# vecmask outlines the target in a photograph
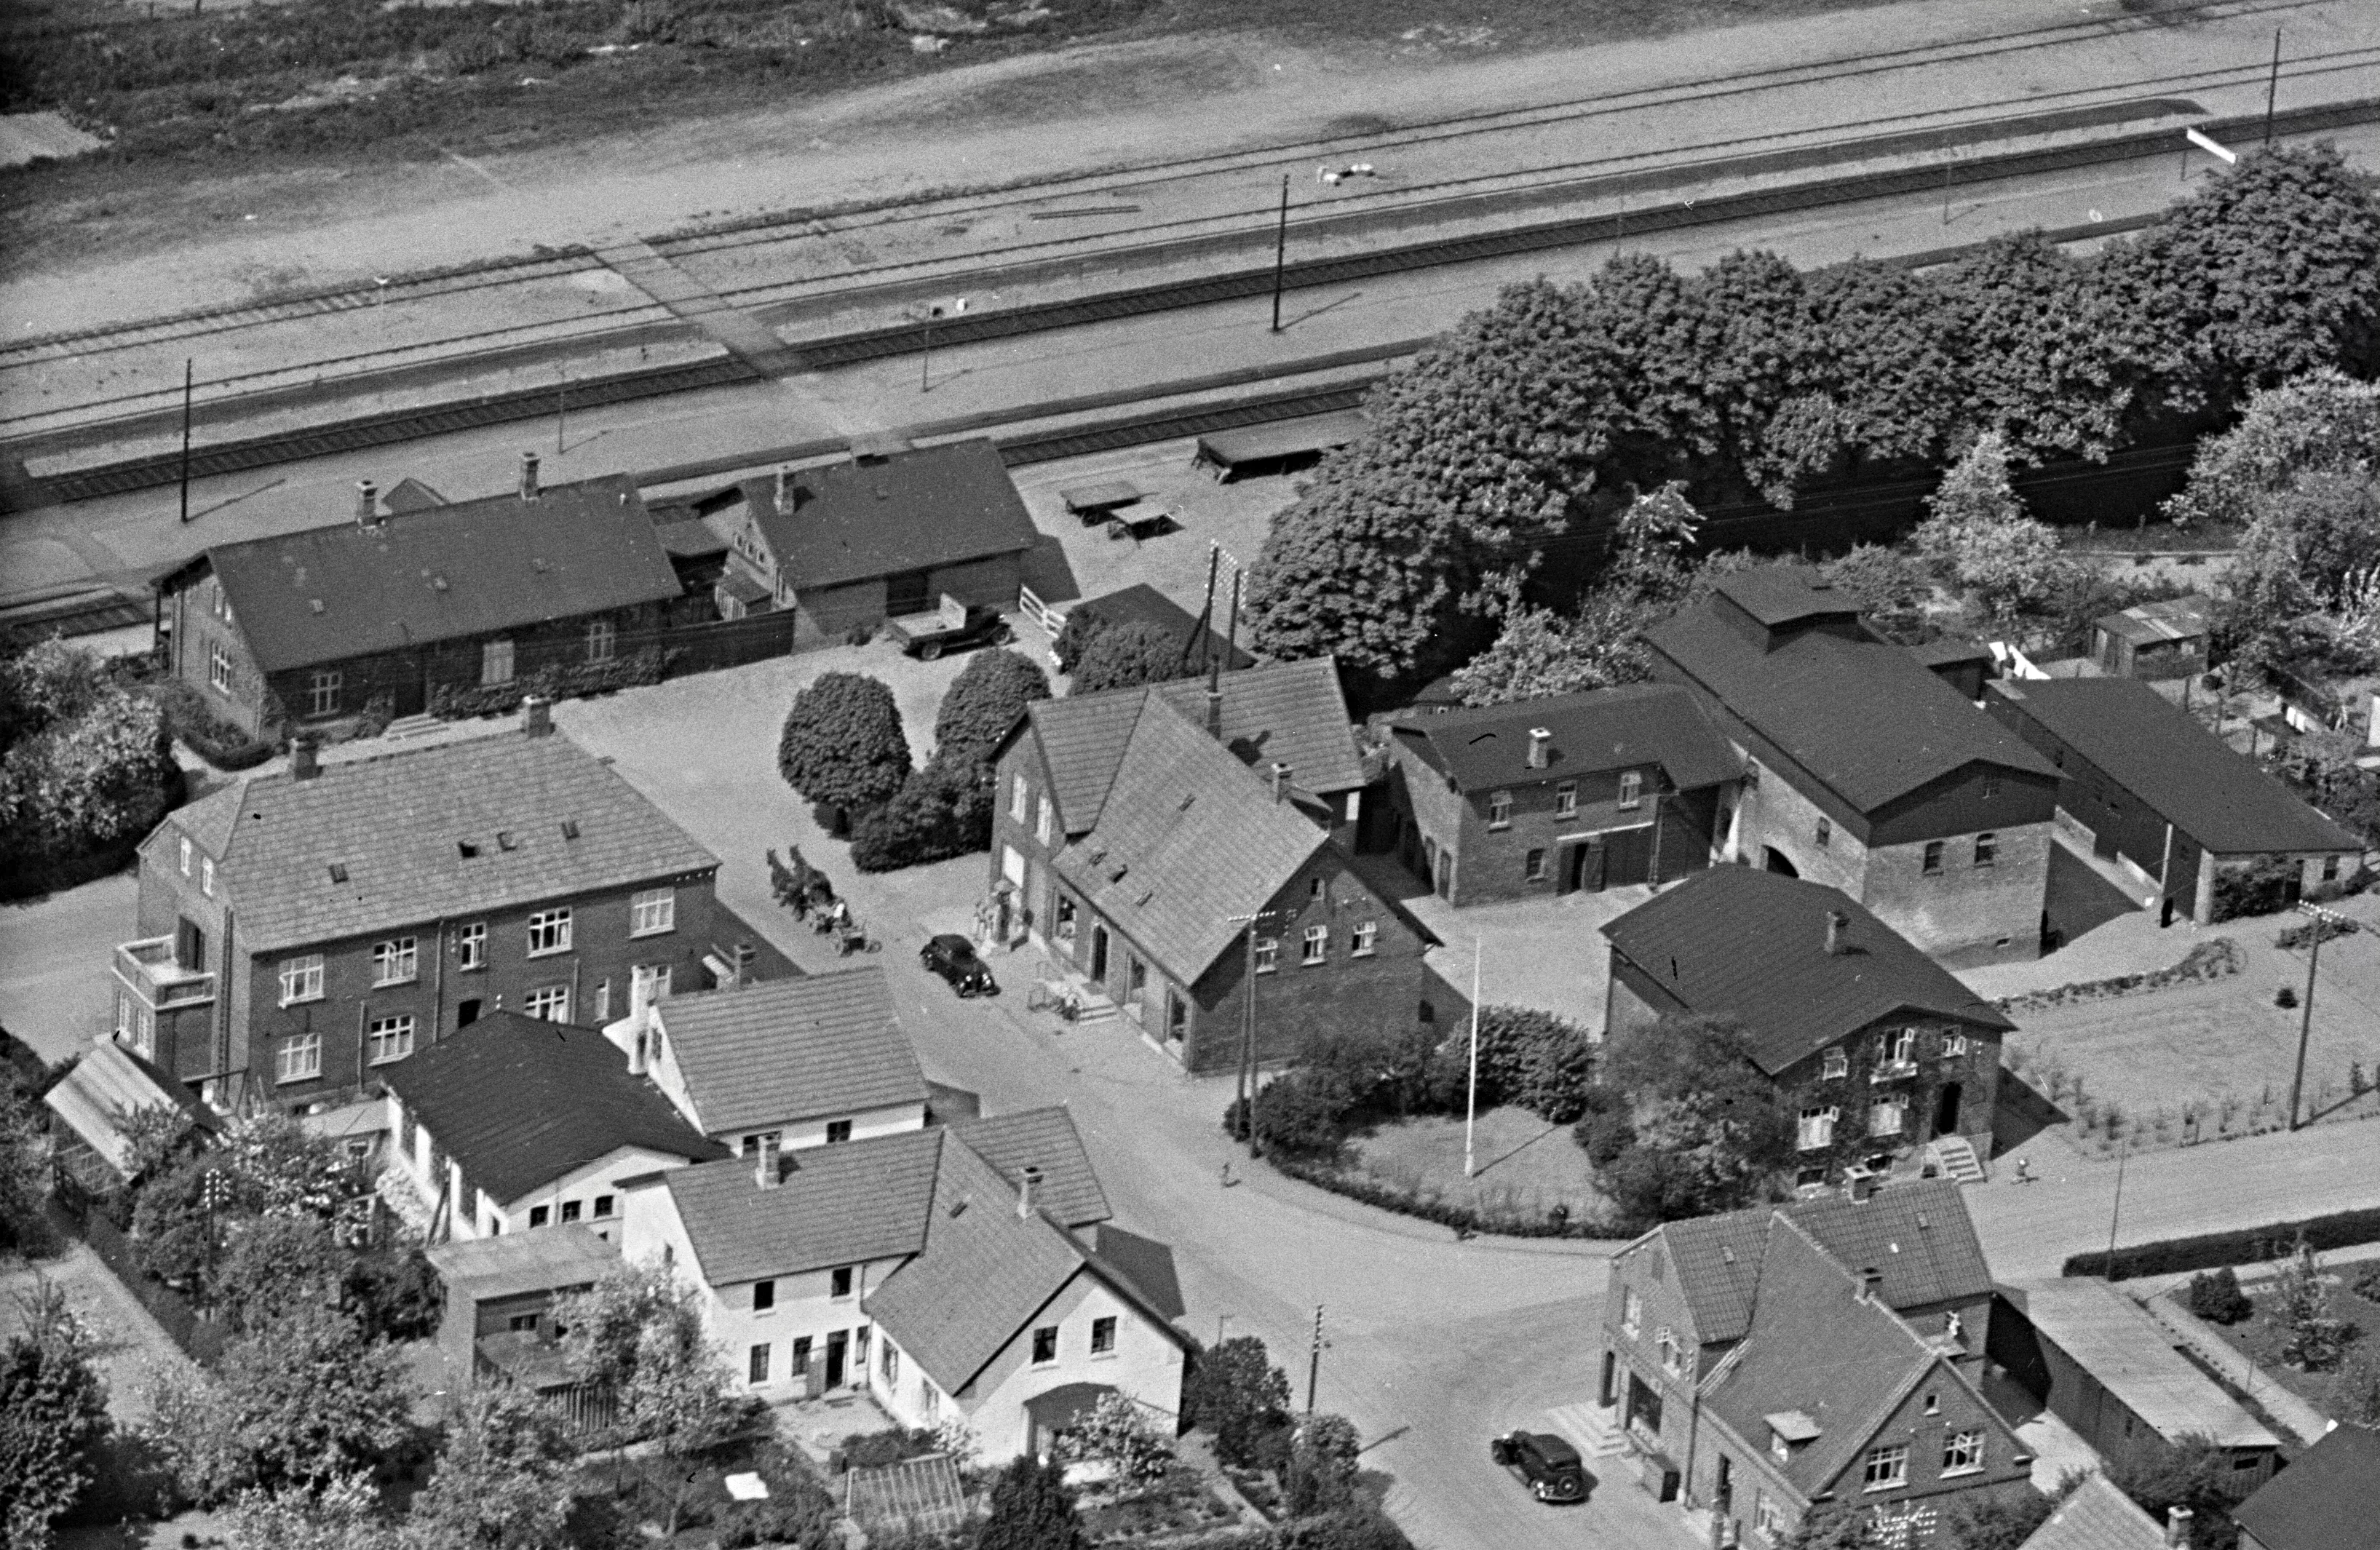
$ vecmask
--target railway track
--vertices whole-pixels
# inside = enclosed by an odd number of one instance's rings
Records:
[[[2171,152],[2172,132],[2162,130],[1982,158],[1948,168],[1930,164],[1696,200],[1675,200],[1626,212],[1531,224],[1286,266],[1285,284],[1293,288],[1333,286],[1414,271],[1472,263],[1859,200],[1977,184]],[[554,408],[554,389],[541,387],[416,410],[382,414],[197,449],[189,462],[191,477],[201,478],[543,417]],[[1274,284],[1270,266],[1220,273],[1196,282],[1131,287],[1090,297],[970,315],[935,324],[932,342],[945,348],[1263,296]],[[0,492],[13,509],[76,501],[171,484],[181,476],[181,457],[173,454],[136,458],[30,481],[30,489]],[[757,380],[756,370],[732,357],[573,381],[568,401],[582,409]],[[925,341],[922,327],[905,326],[798,342],[791,347],[812,368],[845,367],[917,353]],[[2276,136],[2297,137],[2380,120],[2380,98],[2292,111],[2276,117]],[[2152,224],[2154,217],[2098,224],[2048,235],[2070,242]],[[2207,122],[2206,131],[2223,136],[2261,130],[2262,116]],[[1910,262],[1947,263],[1971,248],[1952,248],[1913,256]],[[24,455],[22,443],[0,453]]]

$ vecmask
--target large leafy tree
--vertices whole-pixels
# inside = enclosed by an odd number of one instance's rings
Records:
[[[55,1248],[55,1235],[46,1208],[50,1169],[49,1140],[41,1105],[13,1081],[9,1071],[0,1068],[0,1252],[30,1256],[50,1253]]]
[[[93,1458],[108,1429],[105,1387],[92,1362],[95,1342],[55,1285],[43,1278],[16,1297],[22,1328],[0,1349],[0,1534],[11,1547],[46,1545],[51,1524],[71,1508],[93,1477]]]
[[[633,1435],[650,1441],[673,1466],[669,1471],[668,1532],[673,1534],[687,1499],[689,1471],[675,1465],[721,1439],[736,1413],[727,1393],[727,1372],[703,1329],[699,1290],[677,1280],[668,1268],[656,1265],[623,1265],[582,1292],[556,1300],[552,1318],[566,1330],[562,1342],[565,1357],[582,1381],[609,1387],[620,1401],[620,1440]]]
[[[2094,272],[2033,231],[1995,238],[1940,275],[1937,282],[1956,332],[1967,401],[1953,431],[1997,431],[2016,459],[2029,464],[2065,454],[2102,460],[2120,443],[2141,369],[2126,350],[2112,298],[2095,282]]]
[[[2167,504],[2174,516],[2229,524],[2248,522],[2265,499],[2290,490],[2304,475],[2380,469],[2380,383],[2360,381],[2326,366],[2250,395],[2235,426],[2199,443],[2183,491]]]
[[[1759,1196],[1767,1181],[1792,1157],[1792,1129],[1767,1078],[1751,1062],[1749,1039],[1739,1024],[1725,1019],[1684,1016],[1623,1030],[1607,1047],[1605,1080],[1629,1096],[1631,1112],[1627,1144],[1605,1169],[1604,1182],[1622,1211],[1640,1220],[1666,1220],[1735,1208]]]
[[[430,1483],[413,1498],[407,1521],[409,1533],[422,1542],[464,1550],[543,1550],[564,1543],[563,1529],[574,1495],[571,1468],[576,1451],[555,1409],[534,1397],[508,1386],[471,1389],[451,1418]]]
[[[2029,515],[2010,485],[2006,441],[1995,431],[1981,435],[1946,475],[1938,490],[1927,500],[1928,515],[1912,536],[1912,545],[1998,621],[2005,621],[2022,612],[2037,609],[2055,592],[2066,566],[2055,531]]]
[[[977,652],[946,691],[936,716],[934,760],[957,766],[982,765],[1032,702],[1050,697],[1050,679],[1040,667],[1018,652],[1004,648]]]
[[[1227,1463],[1243,1466],[1253,1461],[1265,1436],[1287,1424],[1290,1392],[1286,1375],[1271,1362],[1262,1339],[1250,1336],[1227,1339],[1198,1356],[1184,1391],[1185,1420],[1213,1434],[1218,1457]]]
[[[911,755],[892,690],[880,681],[853,672],[827,672],[796,695],[783,727],[778,765],[785,782],[806,800],[849,814],[873,808],[892,797],[911,771]]]
[[[1054,1459],[1046,1462],[1022,1455],[1003,1469],[991,1486],[989,1513],[974,1542],[977,1550],[1082,1550],[1088,1544],[1075,1512],[1075,1491],[1063,1482],[1063,1466]]]
[[[47,885],[50,878],[79,878],[73,868],[94,854],[112,854],[144,834],[181,795],[183,786],[163,713],[154,698],[120,684],[94,653],[53,639],[0,658],[0,896]]]
[[[1812,342],[1805,322],[1808,299],[1804,280],[1790,262],[1772,253],[1738,251],[1719,260],[1700,277],[1699,286],[1708,324],[1710,346],[1703,366],[1702,389],[1710,403],[1721,450],[1742,479],[1779,508],[1790,508],[1802,462],[1795,451],[1771,448],[1772,430],[1787,403],[1813,387],[1809,353]]]

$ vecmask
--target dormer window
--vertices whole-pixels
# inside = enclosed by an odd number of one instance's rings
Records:
[[[1622,773],[1619,780],[1618,805],[1621,810],[1633,809],[1641,805],[1644,782],[1642,772],[1631,770]]]

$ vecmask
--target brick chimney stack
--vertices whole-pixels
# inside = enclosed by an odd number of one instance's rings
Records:
[[[2190,1544],[2192,1525],[2194,1515],[2193,1509],[2186,1506],[2176,1505],[2169,1508],[2164,1536],[2164,1544],[2171,1550],[2181,1550]]]
[[[371,480],[358,480],[357,484],[357,500],[356,517],[359,526],[369,527],[379,520],[377,486]]]
[[[524,696],[521,705],[523,732],[530,737],[540,737],[550,734],[552,729],[551,701],[544,696],[531,695]]]
[[[1028,1164],[1022,1170],[1020,1178],[1020,1189],[1017,1213],[1020,1219],[1030,1219],[1036,1205],[1036,1195],[1043,1176],[1041,1169]]]
[[[293,781],[310,781],[317,778],[320,772],[317,745],[311,737],[300,735],[291,741],[289,775]]]
[[[1286,802],[1291,784],[1292,766],[1277,761],[1270,766],[1273,796],[1276,803]]]
[[[1846,933],[1850,923],[1847,914],[1838,910],[1828,910],[1826,914],[1825,952],[1830,956],[1841,956],[1847,949]]]
[[[761,1189],[770,1190],[781,1187],[780,1142],[778,1136],[769,1135],[759,1139],[755,1172],[756,1184]]]
[[[541,492],[539,475],[540,456],[534,452],[524,452],[520,454],[519,498],[527,503],[539,500]]]
[[[1550,740],[1553,734],[1549,729],[1538,727],[1528,730],[1529,745],[1526,761],[1529,769],[1545,769],[1548,766]]]

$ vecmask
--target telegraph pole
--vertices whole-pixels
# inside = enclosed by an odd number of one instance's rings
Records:
[[[185,392],[181,428],[181,446],[179,478],[180,508],[178,520],[185,525],[189,519],[189,474],[194,381],[194,359],[186,357]]]
[[[2269,150],[2273,140],[2278,70],[2280,65],[2282,34],[2281,29],[2276,28],[2274,48],[2268,82],[2267,104],[2264,130],[2264,146]]]
[[[1324,1344],[1323,1330],[1324,1306],[1318,1303],[1316,1308],[1309,1362],[1309,1378],[1305,1404],[1305,1413],[1309,1421],[1315,1411],[1318,1380],[1318,1365]]]
[[[2342,917],[2318,906],[2301,903],[2296,908],[2313,920],[2312,938],[2305,989],[2302,999],[2301,1031],[2290,1092],[2289,1109],[2287,1131],[2293,1132],[2300,1127],[2300,1107],[2314,999],[2315,979],[2321,944],[2327,930],[2340,923]]]
[[[2111,1282],[2115,1279],[2115,1257],[2125,1169],[2131,1144],[2129,1136],[2119,1151],[2119,1168],[2111,1213],[2108,1244],[2103,1269],[2103,1277]]]
[[[1475,938],[1475,968],[1470,1035],[1469,1065],[1465,1126],[1464,1173],[1467,1180],[1476,1173],[1474,1143],[1478,1061],[1481,940]]]
[[[1241,1118],[1251,1160],[1262,1156],[1254,1113],[1256,1063],[1257,926],[1269,912],[1259,911],[1250,915],[1229,917],[1234,923],[1245,923],[1246,937],[1245,984],[1242,1025],[1242,1038],[1237,1082]]]
[[[1285,266],[1286,223],[1289,206],[1290,175],[1284,174],[1281,180],[1281,191],[1277,237],[1276,257],[1270,332],[1276,333],[1281,331],[1281,316]]]

